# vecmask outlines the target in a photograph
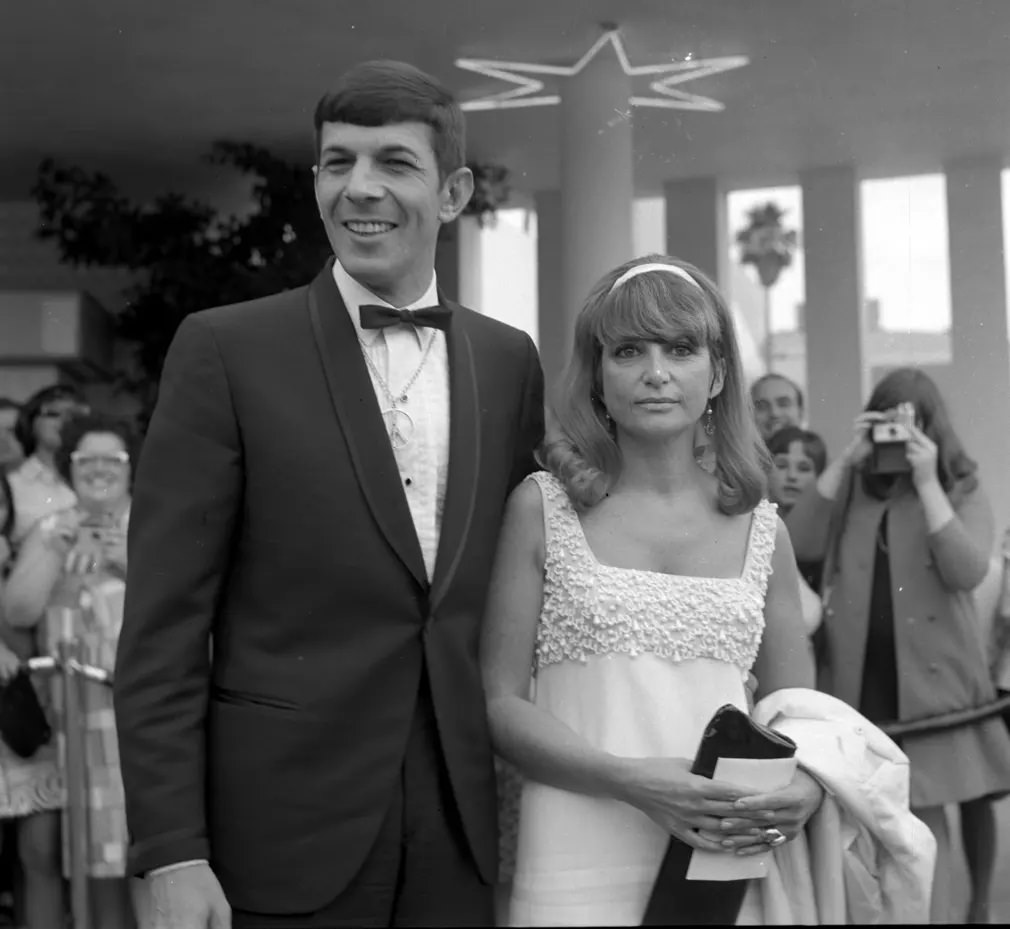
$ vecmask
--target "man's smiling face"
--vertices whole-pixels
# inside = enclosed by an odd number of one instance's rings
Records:
[[[371,127],[326,121],[320,128],[320,151],[315,173],[315,189],[318,206],[335,256],[352,277],[390,303],[401,306],[418,298],[430,283],[440,224],[455,218],[462,206],[456,204],[460,171],[441,179],[432,143],[432,129],[423,122],[405,122]]]

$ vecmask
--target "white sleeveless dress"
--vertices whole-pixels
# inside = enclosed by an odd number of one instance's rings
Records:
[[[705,726],[719,707],[728,703],[747,709],[745,683],[758,651],[764,626],[763,610],[777,526],[776,506],[764,500],[754,510],[742,574],[737,578],[688,577],[600,565],[590,549],[577,514],[560,482],[545,471],[532,475],[543,493],[546,539],[544,595],[535,648],[533,701],[601,750],[624,757],[694,757]],[[515,869],[508,919],[512,925],[640,925],[669,837],[661,827],[629,804],[572,793],[527,780],[522,786]]]

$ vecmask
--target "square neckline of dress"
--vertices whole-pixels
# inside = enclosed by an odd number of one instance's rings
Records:
[[[754,538],[758,517],[758,511],[767,501],[763,498],[751,513],[750,523],[748,528],[743,565],[739,574],[727,576],[695,575],[671,573],[643,568],[630,568],[611,565],[601,561],[594,552],[586,534],[582,521],[576,509],[569,503],[571,513],[578,528],[580,540],[584,553],[597,569],[612,571],[629,572],[663,578],[708,582],[715,581],[742,583],[746,580],[751,568]]]

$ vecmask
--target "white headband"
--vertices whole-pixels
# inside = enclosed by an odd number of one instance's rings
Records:
[[[653,271],[663,271],[679,277],[701,290],[700,286],[690,274],[678,266],[664,263],[653,262],[636,265],[629,269],[616,280],[611,288],[610,293],[614,292],[620,285],[641,274]]]

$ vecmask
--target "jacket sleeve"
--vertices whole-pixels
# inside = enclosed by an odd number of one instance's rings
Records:
[[[508,488],[510,492],[529,474],[537,469],[535,453],[544,438],[544,378],[538,354],[531,340],[526,335],[525,339],[526,355],[526,371],[523,383],[524,388],[512,470]]]
[[[156,410],[151,420],[135,479],[129,534],[129,558],[124,619],[117,652],[114,698],[130,837],[129,870],[136,874],[179,861],[210,858],[205,818],[205,725],[210,677],[210,643],[215,609],[226,575],[242,489],[242,465],[240,441],[224,365],[211,326],[198,316],[189,316],[180,327],[166,359]]]
[[[951,590],[972,590],[982,582],[989,568],[989,560],[994,542],[994,519],[987,496],[980,487],[959,497],[954,507],[956,515],[937,531],[929,535],[928,540],[933,561],[944,584]]]
[[[790,536],[796,558],[800,561],[821,561],[826,555],[832,518],[836,508],[842,505],[836,500],[829,499],[821,495],[815,482],[806,488],[784,520]],[[839,496],[845,492],[844,485],[839,491]]]

